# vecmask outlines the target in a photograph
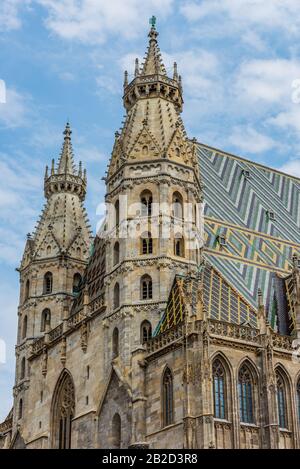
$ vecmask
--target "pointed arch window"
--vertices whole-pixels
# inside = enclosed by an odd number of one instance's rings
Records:
[[[115,242],[114,247],[113,258],[114,264],[113,264],[114,266],[118,264],[120,260],[120,251],[119,242],[117,242],[119,241]]]
[[[167,426],[172,424],[174,419],[173,400],[173,377],[170,369],[168,368],[167,368],[164,373],[163,378],[163,388],[162,392],[163,396],[163,426]]]
[[[184,241],[183,237],[179,234],[177,234],[175,235],[174,246],[174,254],[179,257],[184,257]]]
[[[23,415],[23,399],[21,398],[19,402],[18,413],[18,419],[22,419]]]
[[[146,342],[151,339],[152,335],[152,327],[150,322],[146,320],[142,322],[141,327],[141,342],[142,344]]]
[[[66,372],[61,379],[55,394],[53,409],[53,446],[60,449],[67,449],[71,448],[72,420],[75,413],[75,391],[73,381],[69,373]]]
[[[279,428],[284,429],[288,429],[287,414],[286,389],[285,383],[283,377],[277,371],[276,375],[277,393],[278,418],[278,420]]]
[[[22,339],[25,339],[27,335],[28,321],[27,315],[26,314],[23,320],[22,327]]]
[[[240,418],[241,423],[254,423],[253,394],[253,380],[249,368],[245,365],[241,367],[239,372],[238,383],[239,398]]]
[[[30,283],[29,278],[26,282],[25,291],[25,301],[27,301],[29,297],[30,293]]]
[[[79,273],[75,273],[73,277],[73,294],[77,294],[79,293],[82,281],[82,278],[80,274]]]
[[[144,275],[141,279],[141,299],[143,300],[152,299],[153,294],[152,289],[152,278],[148,275]]]
[[[140,197],[141,203],[141,215],[144,216],[151,216],[152,214],[152,205],[153,201],[152,194],[150,191],[144,191],[141,195],[141,199]]]
[[[115,204],[115,218],[116,226],[119,226],[120,220],[120,204],[118,200],[117,200]]]
[[[113,299],[114,309],[117,309],[120,305],[120,290],[119,283],[116,283],[114,287],[114,295]]]
[[[175,192],[172,197],[172,203],[173,213],[174,217],[182,219],[183,217],[183,199],[180,193],[179,192]]]
[[[226,379],[224,367],[219,359],[216,359],[213,363],[212,372],[213,370],[213,381],[214,403],[214,417],[220,419],[226,419],[226,402],[225,393]]]
[[[53,283],[53,276],[51,272],[47,272],[44,276],[43,291],[44,294],[48,294],[52,293]]]
[[[24,356],[21,361],[20,378],[22,381],[25,377],[26,371],[26,361]]]
[[[115,327],[113,331],[112,340],[112,352],[113,359],[119,356],[119,331],[117,327]]]
[[[121,447],[121,419],[119,414],[117,413],[115,413],[112,422],[112,444],[114,449],[122,448]]]
[[[46,328],[50,329],[51,323],[51,312],[49,308],[47,308],[43,310],[41,316],[41,332],[45,332]]]
[[[153,241],[152,236],[150,232],[145,232],[147,233],[143,233],[141,237],[141,254],[143,255],[152,254],[153,252]]]

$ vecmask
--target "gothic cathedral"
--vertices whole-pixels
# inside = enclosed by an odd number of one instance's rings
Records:
[[[144,64],[136,61],[132,82],[125,71],[123,101],[127,116],[121,130],[117,132],[105,179],[107,212],[106,219],[96,235],[92,235],[84,205],[87,182],[86,171],[74,165],[70,125],[66,125],[62,149],[58,162],[46,168],[44,179],[45,205],[34,232],[29,234],[19,269],[20,293],[13,410],[0,426],[0,448],[300,448],[300,179],[200,143],[187,137],[181,115],[183,104],[182,82],[175,63],[171,78],[167,72],[159,51],[156,27],[152,25]]]

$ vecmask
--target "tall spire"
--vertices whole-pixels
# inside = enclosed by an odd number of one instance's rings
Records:
[[[61,154],[59,160],[57,173],[60,174],[75,174],[75,167],[73,159],[73,153],[71,139],[71,135],[72,133],[69,122],[67,122],[64,132],[63,131],[64,137],[64,141]]]
[[[156,30],[155,25],[152,26],[148,35],[149,39],[149,44],[147,52],[141,74],[144,75],[151,75],[158,74],[166,76],[166,70],[164,65],[162,61],[160,50],[158,45],[157,38],[159,33]]]
[[[157,40],[158,34],[155,25],[155,19],[153,16],[150,21],[151,28],[148,34],[149,42],[144,62],[140,68],[137,58],[135,63],[133,80],[129,83],[128,80],[128,73],[125,71],[124,86],[124,94],[123,98],[124,106],[128,112],[136,103],[139,99],[147,99],[155,97],[164,99],[174,104],[177,111],[181,112],[183,103],[181,81],[177,71],[177,64],[174,64],[174,72],[172,77],[168,77],[165,67],[162,61],[161,55]]]

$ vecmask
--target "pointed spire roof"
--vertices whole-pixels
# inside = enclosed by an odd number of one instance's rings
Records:
[[[141,73],[141,75],[152,75],[154,74],[167,75],[165,67],[162,61],[161,55],[157,40],[158,33],[155,28],[155,26],[152,26],[148,35],[149,39],[149,44],[147,52]]]
[[[64,132],[63,131],[64,137],[64,141],[58,165],[57,173],[60,174],[75,174],[75,167],[73,157],[73,152],[71,138],[72,131],[71,130],[69,122],[67,122]]]
[[[64,131],[64,140],[62,148],[56,169],[55,168],[55,160],[52,159],[50,175],[47,167],[45,172],[44,183],[44,192],[47,199],[53,192],[63,192],[67,191],[76,193],[82,200],[85,198],[87,180],[86,179],[86,173],[85,169],[83,170],[81,161],[79,164],[79,168],[77,169],[74,163],[73,151],[72,147],[71,136],[72,132],[68,121]]]

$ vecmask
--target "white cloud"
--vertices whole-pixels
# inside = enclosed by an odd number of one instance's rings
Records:
[[[256,26],[264,30],[268,29],[272,30],[276,28],[280,28],[280,30],[284,30],[290,35],[299,35],[300,16],[299,15],[299,0],[205,0],[200,3],[199,2],[187,1],[180,9],[183,15],[191,22],[202,20],[222,18],[222,22],[230,22],[232,26],[231,29],[233,33],[237,30],[242,30]]]
[[[105,42],[108,34],[129,38],[136,37],[137,33],[143,30],[148,19],[154,12],[162,18],[166,17],[170,12],[174,0],[147,0],[143,2],[139,0],[113,0],[109,1],[105,0],[35,0],[41,5],[46,8],[48,14],[45,23],[49,30],[50,30],[63,39],[76,40],[86,43],[92,43],[96,44]]]
[[[25,124],[26,120],[26,115],[28,112],[28,104],[29,98],[23,96],[19,92],[12,88],[7,88],[6,93],[6,103],[0,103],[0,128],[1,124],[5,127],[9,127],[11,128],[18,127]]]
[[[242,36],[242,41],[246,44],[255,49],[258,51],[263,51],[267,49],[267,42],[263,41],[259,34],[258,34],[252,30],[247,30]]]
[[[15,355],[15,346],[17,327],[17,306],[19,294],[17,285],[18,275],[19,274],[15,273],[15,287],[10,283],[2,281],[0,287],[0,339],[5,340],[6,350],[6,364],[0,364],[0,383],[1,395],[0,418],[0,423],[8,414],[12,405],[12,390],[14,383]]]
[[[20,260],[25,243],[25,239],[26,233],[32,229],[38,213],[38,206],[41,205],[41,191],[42,173],[40,174],[34,166],[38,166],[34,162],[29,159],[25,159],[20,155],[13,154],[9,155],[0,154],[0,171],[2,178],[2,182],[0,190],[0,214],[0,261],[14,266]]]
[[[300,159],[294,159],[296,160],[291,160],[287,162],[280,167],[278,169],[281,171],[296,177],[300,178]]]
[[[21,8],[28,6],[31,2],[31,0],[2,0],[0,3],[0,32],[3,32],[20,28],[21,24],[20,13]]]
[[[242,151],[246,153],[260,153],[268,151],[278,146],[277,142],[272,138],[259,132],[255,129],[249,125],[247,126],[237,126],[233,128],[231,136],[229,138],[230,143],[237,147]]]
[[[236,81],[235,88],[236,93],[244,99],[257,105],[258,102],[263,103],[264,107],[267,104],[290,104],[292,100],[292,82],[296,79],[300,77],[300,61],[284,59],[269,59],[265,60],[253,60],[243,63],[240,68]]]

